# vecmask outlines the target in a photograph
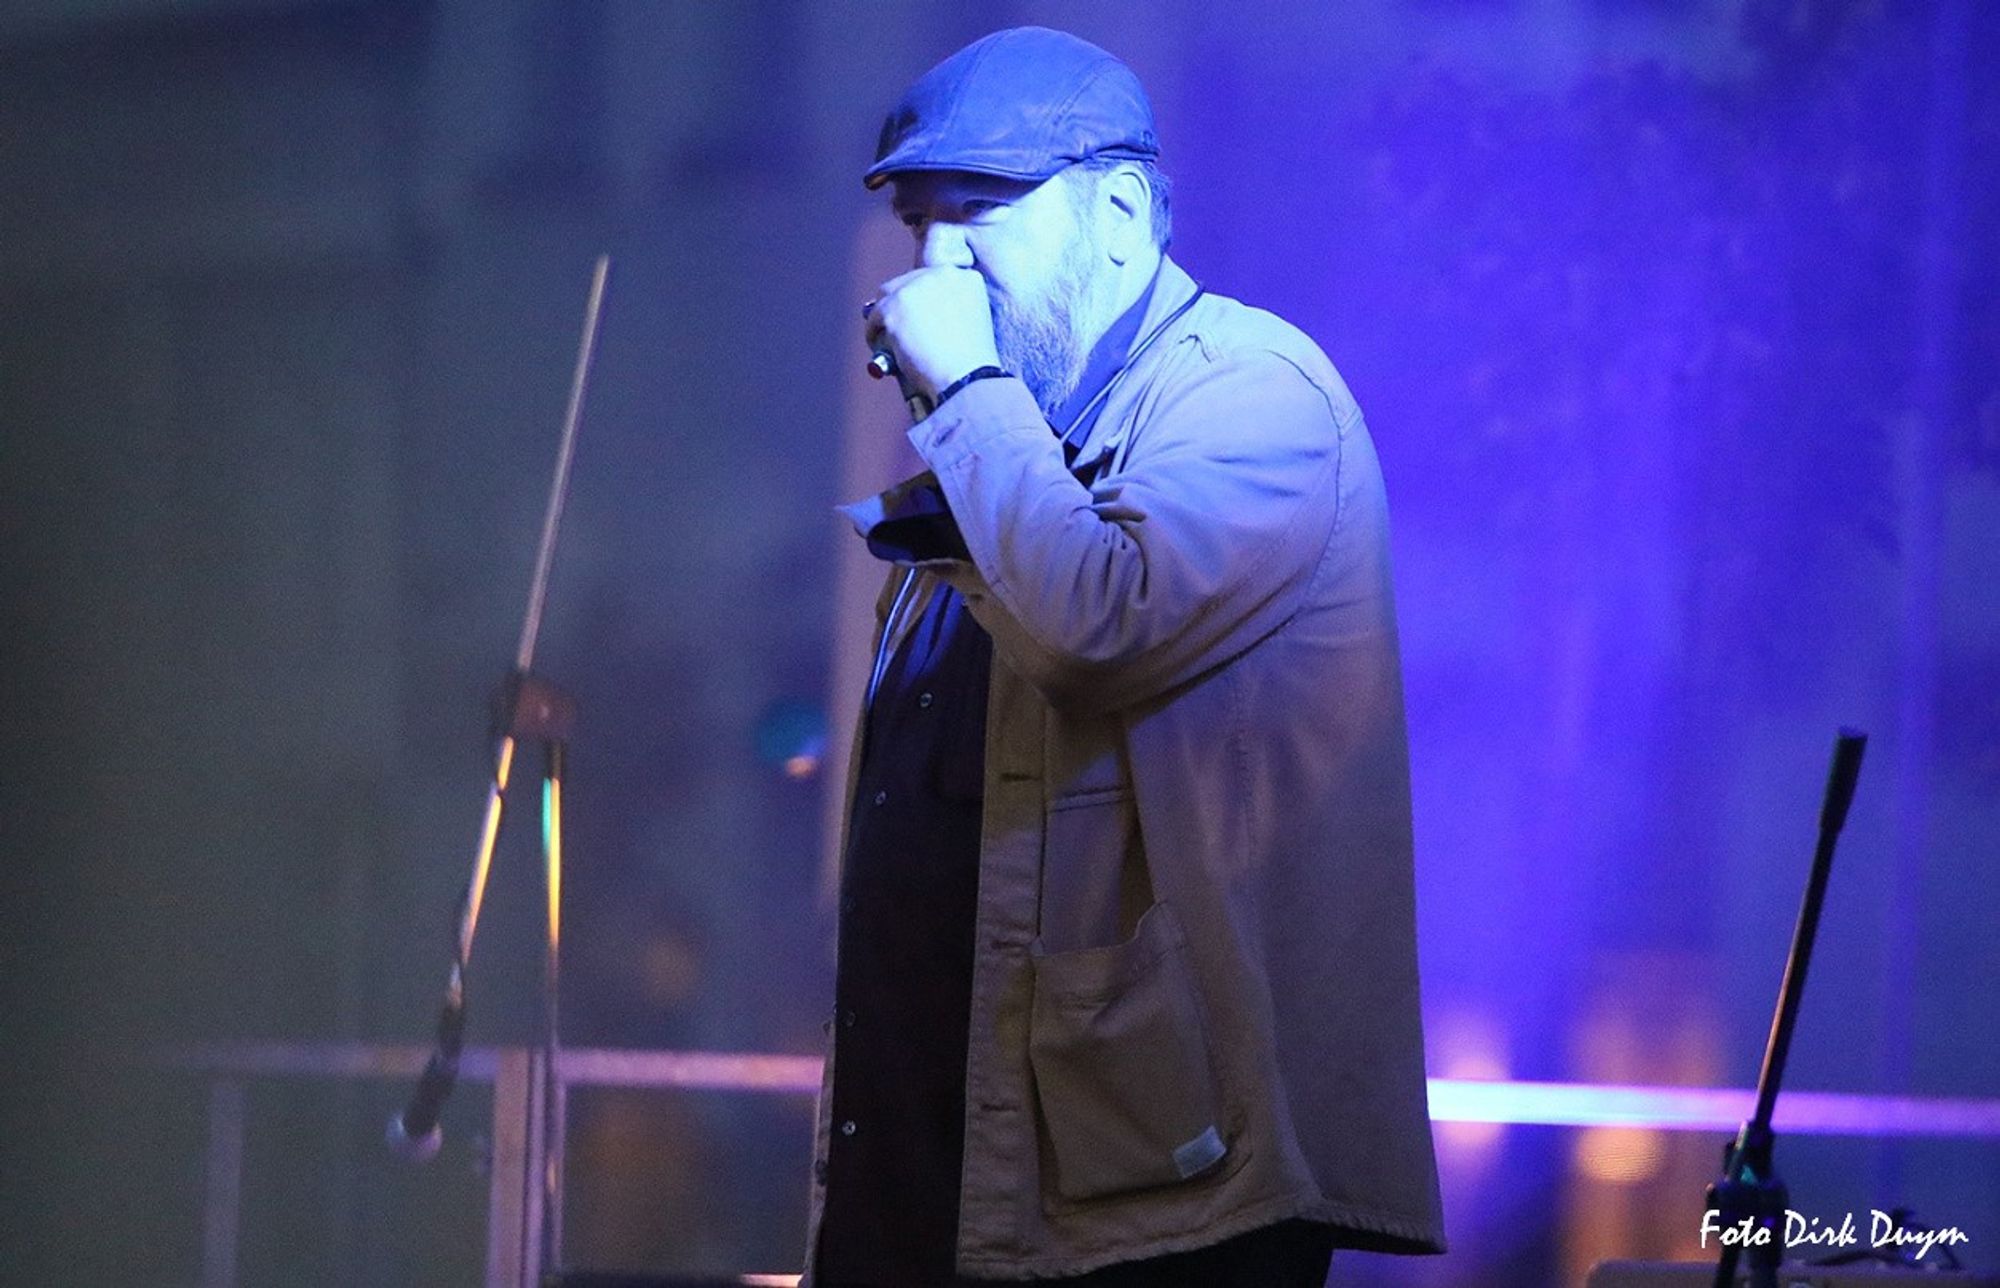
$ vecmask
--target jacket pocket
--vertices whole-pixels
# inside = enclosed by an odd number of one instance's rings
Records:
[[[1226,1153],[1208,1047],[1180,930],[1170,907],[1160,902],[1144,913],[1131,940],[1106,947],[1035,956],[1029,1051],[1037,1100],[1053,1154],[1056,1193],[1067,1200],[1089,1199],[1189,1180],[1215,1169]]]
[[[1044,821],[1044,849],[1037,931],[1039,954],[1054,958],[1103,945],[1117,945],[1134,934],[1142,917],[1154,903],[1139,830],[1135,801],[1127,784],[1074,792],[1049,803]]]

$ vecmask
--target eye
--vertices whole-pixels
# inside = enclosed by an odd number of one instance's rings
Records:
[[[991,211],[999,209],[1004,203],[996,200],[984,199],[971,199],[962,203],[961,208],[962,213],[967,219],[976,218]]]

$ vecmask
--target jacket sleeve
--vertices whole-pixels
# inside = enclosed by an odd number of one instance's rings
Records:
[[[1136,426],[1123,465],[1087,487],[1067,470],[1060,446],[1024,385],[1015,379],[978,381],[910,432],[945,496],[970,561],[940,560],[931,565],[967,592],[968,603],[1008,662],[1058,706],[1104,712],[1143,702],[1237,655],[1281,625],[1295,610],[1337,518],[1342,431],[1359,418],[1348,402],[1344,422],[1325,393],[1289,359],[1267,349],[1197,356],[1198,372],[1173,386]]]

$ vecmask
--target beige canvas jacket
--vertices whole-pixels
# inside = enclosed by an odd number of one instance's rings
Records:
[[[1039,1278],[1199,1246],[1293,1216],[1332,1223],[1342,1245],[1397,1252],[1442,1251],[1443,1239],[1427,1107],[1418,991],[1406,740],[1382,485],[1370,437],[1344,383],[1311,339],[1270,314],[1205,294],[1118,381],[1072,473],[1029,392],[1014,378],[970,384],[909,435],[947,501],[971,559],[930,561],[893,572],[880,604],[882,647],[891,647],[940,579],[958,588],[995,643],[989,698],[958,1255],[961,1275]],[[1194,293],[1194,283],[1169,260],[1139,331],[1145,335]],[[822,1092],[816,1153],[826,1159],[829,1094]],[[857,508],[863,518],[897,502],[895,490]],[[815,1186],[808,1248],[816,1247],[821,1195]]]

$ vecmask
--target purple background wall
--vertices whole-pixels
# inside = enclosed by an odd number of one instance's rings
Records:
[[[0,476],[8,630],[0,638],[8,1100],[1,1189],[7,1282],[190,1282],[198,1253],[200,1088],[144,1065],[156,1044],[194,1037],[418,1039],[433,1003],[480,792],[482,698],[512,647],[590,256],[609,248],[619,264],[542,658],[585,711],[571,769],[570,1042],[815,1053],[829,980],[829,920],[816,894],[824,781],[788,779],[773,761],[824,715],[840,528],[830,517],[853,357],[854,257],[873,206],[854,179],[895,89],[962,41],[1015,20],[1064,24],[1128,57],[1154,91],[1176,186],[1176,257],[1211,288],[1275,309],[1320,339],[1366,408],[1392,488],[1416,772],[1424,965],[1436,1075],[1744,1086],[1755,1075],[1836,724],[1872,733],[1791,1068],[1795,1088],[1996,1097],[2000,822],[2000,93],[2000,11],[1972,0],[1905,6],[1808,0],[1434,0],[1208,5],[883,5],[563,3],[37,0],[0,19]],[[797,1263],[810,1107],[795,1099],[594,1095],[575,1106],[571,1245],[578,1261],[663,1269],[782,1269]],[[424,1174],[391,1170],[372,1141],[396,1089],[297,1083],[253,1096],[245,1283],[466,1282],[480,1263],[479,1091],[460,1093],[451,1150]],[[1714,1137],[1452,1127],[1441,1130],[1453,1254],[1424,1264],[1343,1258],[1334,1283],[1560,1283],[1594,1255],[1689,1252]],[[1971,1234],[1970,1261],[2000,1266],[2000,1162],[1991,1143],[1798,1138],[1781,1155],[1799,1206],[1829,1214],[1904,1201]],[[477,958],[475,1040],[525,1040],[535,1024],[536,878],[526,828],[506,846]]]

